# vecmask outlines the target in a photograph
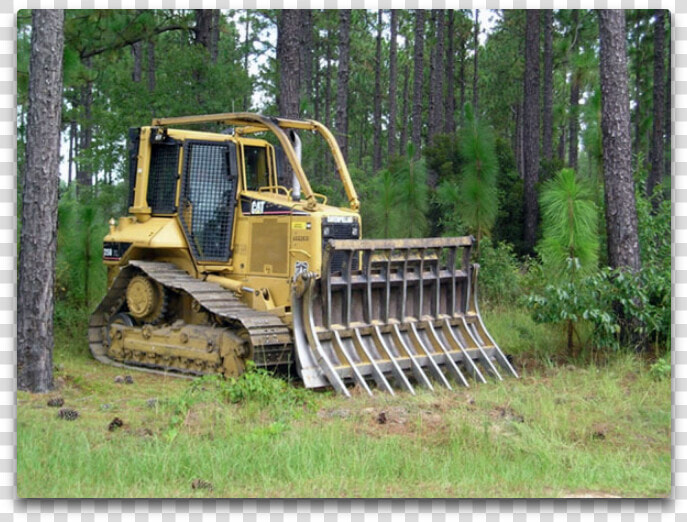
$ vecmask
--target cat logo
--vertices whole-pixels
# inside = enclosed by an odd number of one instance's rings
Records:
[[[255,200],[251,202],[251,214],[262,214],[264,213],[265,201],[263,201]]]

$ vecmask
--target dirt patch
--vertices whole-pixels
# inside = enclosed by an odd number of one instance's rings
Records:
[[[511,408],[511,407],[507,405],[505,406],[498,406],[489,411],[489,415],[492,419],[497,420],[504,420],[513,422],[524,423],[524,417]]]
[[[411,437],[416,437],[431,433],[434,440],[440,439],[442,433],[448,432],[448,426],[442,414],[431,410],[424,410],[412,413],[402,407],[390,407],[382,409],[366,408],[364,415],[364,421],[355,427],[356,433],[371,436],[376,438],[391,435],[395,435]]]

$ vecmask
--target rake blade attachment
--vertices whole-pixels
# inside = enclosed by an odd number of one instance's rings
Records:
[[[519,377],[484,325],[477,304],[476,284],[479,266],[468,262],[474,238],[469,237],[392,240],[330,240],[325,249],[321,275],[303,271],[296,274],[292,301],[294,336],[300,374],[307,388],[331,386],[338,392],[350,397],[349,384],[355,384],[372,396],[371,383],[376,383],[377,389],[393,394],[397,388],[414,394],[416,385],[432,390],[436,387],[470,386],[470,381],[486,382],[485,374],[501,381],[501,372]]]

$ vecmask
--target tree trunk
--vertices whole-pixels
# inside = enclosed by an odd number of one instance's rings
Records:
[[[337,94],[336,129],[337,133],[337,137],[344,159],[347,159],[348,129],[348,93],[349,71],[350,37],[351,15],[351,10],[341,10],[339,14],[339,64]]]
[[[561,126],[558,147],[558,160],[562,163],[564,162],[565,158],[565,125]]]
[[[664,135],[664,175],[670,177],[671,175],[671,136],[672,132],[671,125],[672,120],[671,107],[671,73],[671,58],[672,54],[671,49],[671,42],[668,38],[667,53],[667,72],[665,82],[665,92]],[[670,15],[668,15],[667,20],[669,27],[670,25]]]
[[[579,71],[574,71],[571,80],[570,103],[570,111],[568,145],[569,145],[568,158],[569,167],[573,169],[577,169],[578,159],[578,146],[579,124],[579,107],[580,85]]]
[[[579,124],[579,112],[580,80],[580,73],[575,63],[575,58],[577,55],[577,49],[573,47],[572,52],[571,81],[569,122],[568,143],[569,147],[568,156],[568,164],[570,168],[577,169],[578,144]],[[574,35],[573,41],[575,46],[577,41],[579,16],[577,10],[572,10],[572,20]]]
[[[220,30],[221,11],[218,9],[213,9],[211,18],[212,22],[211,32],[210,37],[210,57],[213,64],[217,62],[219,45]]]
[[[77,192],[79,187],[89,187],[93,185],[91,168],[88,160],[80,155],[88,152],[90,148],[92,140],[92,116],[93,86],[92,81],[88,80],[81,88],[80,97],[80,105],[82,108],[82,119],[79,130],[79,157],[77,163],[77,170],[76,177],[78,185]],[[87,58],[83,60],[84,66],[90,70],[91,66],[91,59]]]
[[[516,142],[515,149],[516,167],[521,179],[524,179],[525,175],[524,157],[523,150],[523,134],[524,136],[523,127],[524,127],[523,120],[523,103],[519,102],[516,107],[516,133],[515,138]]]
[[[205,9],[195,9],[195,21],[196,21],[194,29],[195,39],[195,43],[202,45],[207,49],[210,54],[212,54],[211,50],[212,46],[213,14],[213,10]]]
[[[425,22],[423,10],[415,10],[415,16],[414,68],[413,96],[412,125],[411,139],[415,149],[414,155],[416,159],[420,157],[421,145],[422,118],[423,78],[424,31]]]
[[[474,39],[473,43],[474,55],[473,82],[473,106],[475,117],[478,113],[478,103],[479,99],[478,94],[478,66],[479,44],[479,9],[475,9],[474,32]]]
[[[332,99],[331,92],[331,71],[332,53],[331,38],[329,34],[326,43],[326,60],[325,83],[325,125],[329,128],[331,125],[331,103]]]
[[[136,83],[140,82],[142,78],[142,63],[143,45],[143,41],[137,41],[131,45],[131,53],[133,58],[132,81]]]
[[[382,67],[381,58],[382,26],[382,10],[378,10],[376,46],[375,59],[376,63],[375,72],[375,81],[373,127],[374,131],[373,140],[374,145],[373,158],[373,172],[380,170],[382,162],[381,129],[382,98],[381,87],[381,71]]]
[[[654,42],[653,71],[654,75],[653,90],[653,121],[651,151],[650,155],[651,161],[651,169],[647,178],[646,191],[647,197],[652,200],[653,209],[657,208],[660,198],[653,198],[655,186],[663,181],[664,156],[664,147],[663,134],[665,125],[664,121],[665,95],[664,49],[665,33],[664,10],[657,10],[654,26]]]
[[[444,133],[451,134],[455,133],[456,128],[455,119],[455,69],[454,32],[455,28],[454,21],[454,9],[448,9],[448,25],[447,29],[448,43],[445,58],[446,84],[446,89],[444,107]]]
[[[409,84],[410,72],[407,63],[404,67],[404,79],[402,101],[403,99],[401,122],[401,129],[399,145],[399,155],[405,155],[407,150],[408,128],[409,98]]]
[[[553,11],[549,9],[544,11],[544,48],[543,109],[542,122],[543,126],[542,137],[542,150],[544,159],[550,162],[553,156]]]
[[[445,109],[442,105],[444,98],[443,93],[444,65],[444,55],[445,23],[443,10],[432,10],[433,24],[433,29],[436,35],[436,42],[431,54],[430,98],[428,130],[429,129],[428,143],[432,142],[435,135],[442,131],[445,114]],[[430,174],[430,186],[435,186],[435,175]]]
[[[57,237],[57,213],[59,174],[60,123],[62,102],[62,71],[64,10],[37,10],[32,11],[32,22],[26,154],[26,171],[23,189],[21,244],[19,259],[17,315],[17,389],[35,392],[46,392],[52,387],[53,307]]]
[[[631,161],[630,121],[626,47],[625,15],[622,10],[600,10],[600,72],[602,104],[602,136],[608,252],[609,265],[613,268],[626,267],[634,271],[640,270],[640,262],[637,227],[637,219]]]
[[[390,10],[390,39],[389,62],[389,116],[387,146],[387,153],[389,160],[397,155],[396,143],[397,93],[396,86],[397,80],[397,43],[398,17],[397,10]]]
[[[244,10],[245,21],[244,30],[245,35],[244,39],[243,58],[243,66],[246,78],[250,78],[249,67],[249,61],[251,53],[250,34],[251,10]],[[251,104],[250,96],[247,93],[244,97],[243,104],[244,110],[248,111]]]
[[[72,175],[74,163],[74,159],[76,152],[76,148],[77,126],[76,121],[72,119],[69,126],[69,141],[68,164],[68,186],[70,186],[72,182]]]
[[[313,80],[312,76],[313,54],[313,32],[312,11],[308,9],[299,10],[301,15],[300,30],[301,34],[300,47],[301,50],[300,55],[300,69],[301,75],[300,84],[302,91],[302,97],[307,100],[311,100]]]
[[[539,70],[539,48],[540,14],[539,10],[527,10],[525,60],[523,129],[524,137],[524,243],[527,251],[532,253],[535,247],[538,215],[538,209],[536,187],[539,177],[539,95],[540,91]]]
[[[459,74],[460,96],[459,116],[460,126],[461,130],[464,126],[464,120],[465,96],[466,92],[465,73],[466,51],[466,39],[461,36],[460,45],[460,65]]]
[[[280,116],[286,118],[300,118],[299,85],[300,73],[299,69],[300,59],[300,12],[296,10],[282,10],[280,16],[280,20],[278,29],[277,48],[279,79],[278,106]]]

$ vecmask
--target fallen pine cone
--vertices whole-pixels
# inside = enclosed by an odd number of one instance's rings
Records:
[[[123,422],[120,418],[116,417],[109,423],[108,430],[112,432],[123,426]]]
[[[206,489],[212,492],[213,488],[213,484],[209,482],[202,479],[194,479],[191,485],[192,489]]]
[[[75,420],[79,417],[79,412],[76,410],[69,408],[63,408],[59,410],[58,414],[58,418],[71,421],[71,420]]]
[[[64,399],[61,397],[54,397],[56,398],[52,398],[47,401],[47,406],[52,407],[60,407],[64,405]]]

